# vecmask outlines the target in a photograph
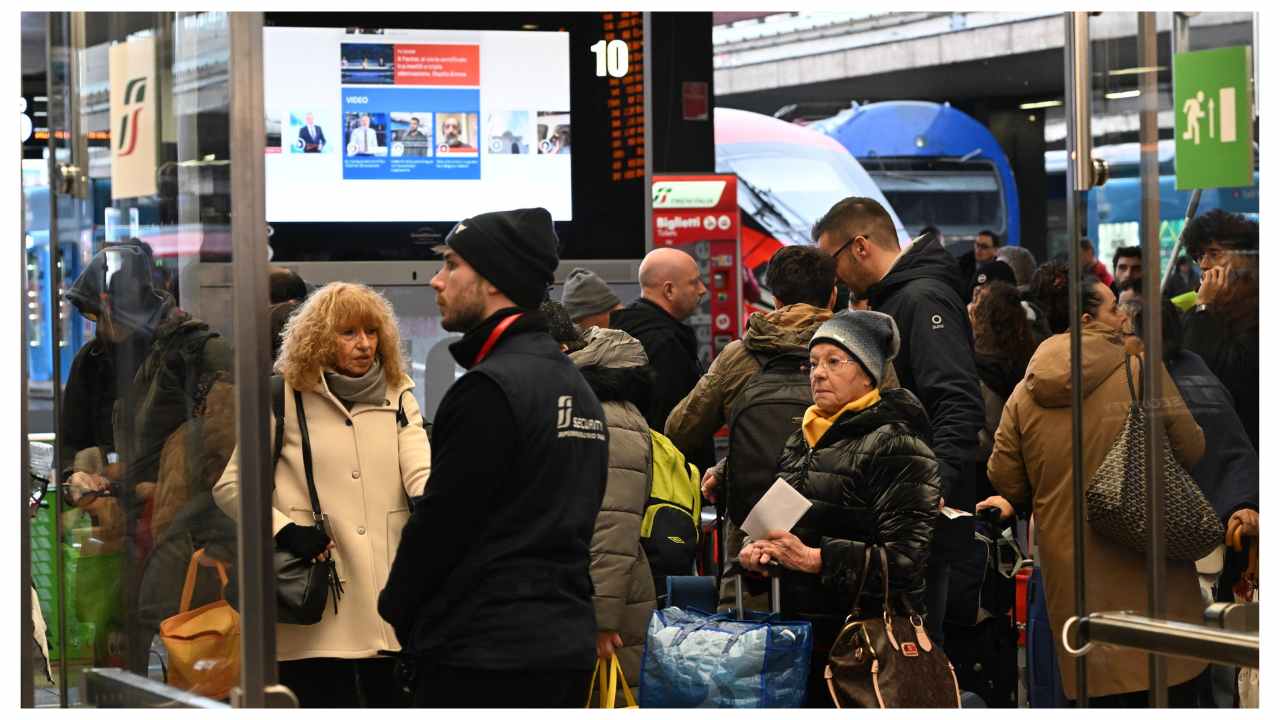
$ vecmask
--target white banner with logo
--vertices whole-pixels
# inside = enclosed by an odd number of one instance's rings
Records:
[[[143,37],[113,45],[110,49],[111,176],[113,200],[156,194],[157,146],[157,86],[155,70],[155,38]]]

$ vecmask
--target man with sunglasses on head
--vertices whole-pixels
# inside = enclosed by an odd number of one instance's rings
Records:
[[[973,356],[972,338],[957,260],[944,249],[937,237],[923,236],[905,249],[901,246],[890,214],[874,199],[851,196],[835,204],[813,227],[812,236],[817,245],[836,260],[837,277],[860,297],[865,297],[873,310],[892,316],[901,332],[901,348],[893,363],[901,385],[915,394],[928,411],[932,432],[931,446],[939,462],[946,508],[972,513],[975,505],[974,460],[984,413]],[[927,572],[927,623],[929,636],[942,643],[950,562],[947,550],[966,547],[975,532],[971,515],[950,521],[940,514],[934,534],[932,555]]]

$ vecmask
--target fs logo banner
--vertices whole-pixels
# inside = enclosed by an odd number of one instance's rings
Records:
[[[126,87],[124,103],[125,113],[121,118],[119,134],[119,140],[116,146],[116,157],[124,157],[132,154],[137,147],[138,131],[138,119],[146,108],[144,103],[146,95],[147,78],[143,77],[130,79]]]
[[[111,137],[112,199],[122,199],[156,194],[157,148],[157,122],[158,106],[156,94],[155,59],[155,37],[142,37],[110,47],[109,58]]]

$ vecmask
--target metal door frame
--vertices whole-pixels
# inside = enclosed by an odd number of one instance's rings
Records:
[[[1065,60],[1067,139],[1067,208],[1070,268],[1073,494],[1075,502],[1073,544],[1075,567],[1075,614],[1064,629],[1063,643],[1073,622],[1085,647],[1073,652],[1077,669],[1077,707],[1088,707],[1086,653],[1093,642],[1146,650],[1149,654],[1149,692],[1151,708],[1165,708],[1168,704],[1167,656],[1193,655],[1220,662],[1257,665],[1259,639],[1256,629],[1251,633],[1195,626],[1167,620],[1163,496],[1165,477],[1159,458],[1164,435],[1155,431],[1160,420],[1156,412],[1147,412],[1147,504],[1150,533],[1147,551],[1147,616],[1129,612],[1087,612],[1084,561],[1083,393],[1080,362],[1081,274],[1079,259],[1084,214],[1084,196],[1091,187],[1105,183],[1105,166],[1096,167],[1092,158],[1089,12],[1065,12]],[[1142,210],[1140,232],[1145,266],[1159,272],[1159,206],[1157,138],[1157,32],[1155,12],[1138,12],[1138,65],[1150,69],[1139,78],[1143,98],[1140,114]],[[1152,368],[1163,356],[1161,317],[1161,282],[1144,283],[1144,347]],[[1163,385],[1157,372],[1145,372],[1142,381],[1147,408],[1160,408]],[[1171,53],[1187,48],[1187,15],[1174,12]]]
[[[233,255],[232,260],[233,291],[237,442],[241,458],[241,518],[238,529],[242,639],[242,683],[233,695],[233,704],[244,707],[289,707],[297,704],[289,690],[276,686],[274,576],[271,572],[271,486],[268,482],[268,379],[270,368],[267,329],[268,270],[266,262],[264,180],[265,126],[262,65],[263,12],[227,13],[230,36],[230,153],[234,170],[231,193],[237,210],[232,216]],[[59,117],[49,116],[50,247],[49,312],[58,313],[58,195],[84,196],[83,169],[88,167],[87,141],[80,126],[79,59],[84,47],[86,12],[50,12],[46,46],[50,68],[55,64],[53,47],[57,23],[69,28],[65,104],[68,157],[58,163]],[[23,707],[34,705],[34,658],[30,640],[32,627],[29,550],[30,528],[27,512],[28,483],[24,482],[22,539],[24,576],[21,619],[24,637],[21,659]],[[54,461],[55,571],[57,584],[64,582],[60,548],[62,543],[60,441],[55,437]],[[118,690],[122,697],[136,692],[147,679],[103,671],[89,679],[97,687]],[[54,428],[59,427],[62,399],[59,317],[52,322],[54,407]],[[60,646],[59,705],[68,707],[65,603],[57,603]],[[27,477],[25,392],[28,384],[24,345],[22,368],[23,402],[21,476]],[[170,707],[207,707],[204,698],[186,699],[179,693],[169,696]],[[59,80],[51,70],[48,74],[48,95],[52,101]],[[71,193],[59,193],[62,177]],[[23,254],[24,289],[26,258]]]

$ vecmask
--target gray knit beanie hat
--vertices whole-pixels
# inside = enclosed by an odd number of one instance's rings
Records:
[[[809,349],[822,342],[833,344],[843,349],[860,362],[878,388],[881,383],[887,364],[892,361],[899,351],[900,341],[899,331],[892,317],[881,312],[858,310],[846,310],[838,313],[819,327],[809,343]]]
[[[580,318],[610,310],[621,303],[620,299],[600,277],[590,270],[582,268],[573,268],[565,282],[561,301],[571,318],[576,321]]]

